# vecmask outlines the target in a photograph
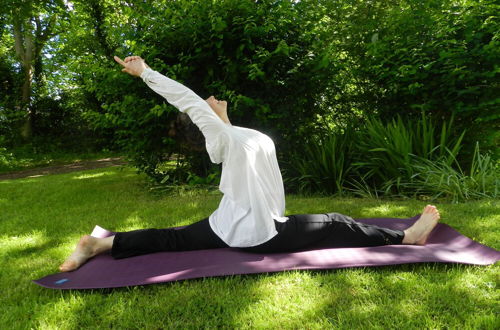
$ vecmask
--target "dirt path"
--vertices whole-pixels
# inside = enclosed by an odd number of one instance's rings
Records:
[[[82,161],[71,163],[72,164],[57,165],[18,171],[4,174],[0,174],[0,180],[19,179],[17,178],[36,177],[43,176],[53,174],[58,174],[99,168],[108,167],[119,166],[128,163],[120,157],[115,157],[113,158],[105,158],[97,160],[91,161]]]

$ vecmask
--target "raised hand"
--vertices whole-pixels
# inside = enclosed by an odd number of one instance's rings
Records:
[[[137,56],[131,56],[127,57],[123,60],[116,56],[114,56],[115,61],[119,63],[119,64],[123,66],[122,72],[125,72],[133,76],[137,76],[138,77],[141,75],[145,68],[149,68],[149,67],[141,57]]]

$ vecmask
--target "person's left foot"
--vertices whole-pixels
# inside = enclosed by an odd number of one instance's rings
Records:
[[[96,255],[97,251],[96,247],[98,239],[89,235],[84,235],[80,240],[76,247],[74,252],[59,266],[59,270],[63,272],[71,271],[76,269],[86,262],[89,259]]]

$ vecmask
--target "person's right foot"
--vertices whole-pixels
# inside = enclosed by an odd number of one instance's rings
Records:
[[[436,207],[432,205],[427,205],[424,209],[420,218],[416,221],[414,225],[409,228],[405,231],[405,239],[403,240],[403,244],[408,244],[425,245],[428,237],[431,232],[437,224],[440,218],[440,215]]]
[[[89,259],[97,254],[97,250],[96,248],[97,242],[97,238],[93,237],[89,235],[84,235],[80,240],[76,247],[74,252],[59,266],[59,270],[63,272],[71,271],[76,269],[86,262]]]

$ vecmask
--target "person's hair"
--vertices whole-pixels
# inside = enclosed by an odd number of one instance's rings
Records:
[[[205,151],[205,142],[204,137],[199,129],[191,120],[188,115],[183,113],[179,113],[175,121],[172,122],[168,133],[170,137],[172,137],[183,145],[192,150],[199,151]]]

